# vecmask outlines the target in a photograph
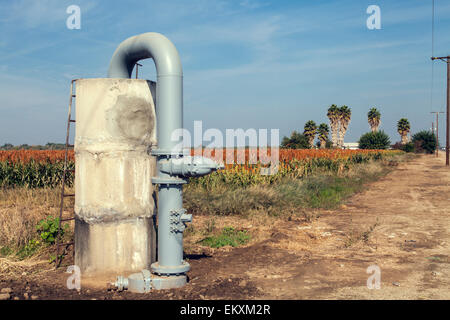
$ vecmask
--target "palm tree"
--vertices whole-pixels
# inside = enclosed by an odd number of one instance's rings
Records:
[[[375,108],[373,106],[368,113],[368,121],[369,125],[371,128],[372,132],[377,132],[379,127],[381,123],[381,115],[379,111]]]
[[[321,123],[323,124],[320,124],[317,130],[318,137],[320,142],[320,147],[321,149],[325,148],[329,133],[329,128],[327,124],[325,123]]]
[[[337,147],[338,143],[338,139],[339,119],[338,115],[339,113],[339,109],[336,104],[332,104],[328,109],[327,116],[329,118],[332,136],[332,142],[334,147]]]
[[[309,142],[311,146],[311,148],[314,148],[314,141],[316,133],[317,127],[316,123],[314,121],[310,120],[306,122],[304,128],[304,134],[309,140]]]
[[[349,122],[350,124],[351,114],[351,110],[348,106],[344,105],[338,109],[340,127],[339,130],[339,141],[338,146],[342,148],[344,143],[344,137],[348,128]]]
[[[402,118],[398,121],[397,126],[397,130],[401,137],[401,142],[402,144],[406,144],[408,142],[408,138],[407,136],[410,130],[410,125],[409,121],[405,118]]]

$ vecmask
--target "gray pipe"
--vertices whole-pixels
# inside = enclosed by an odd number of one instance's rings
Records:
[[[186,183],[186,177],[200,176],[207,174],[222,167],[211,160],[203,158],[182,157],[182,149],[175,149],[178,145],[178,141],[172,141],[171,136],[174,131],[182,128],[183,110],[183,87],[182,68],[178,52],[173,44],[163,35],[156,33],[146,33],[129,38],[122,42],[116,50],[111,60],[108,72],[108,78],[131,78],[131,73],[137,61],[151,57],[155,62],[157,74],[156,93],[156,105],[158,149],[152,151],[152,155],[157,156],[158,177],[152,178],[153,183],[159,185],[158,190],[158,261],[151,265],[151,271],[155,274],[166,276],[174,276],[171,281],[164,277],[165,287],[176,287],[180,285],[179,275],[184,275],[190,268],[189,264],[183,260],[183,233],[186,222],[190,222],[192,218],[182,207],[182,184]]]
[[[160,162],[170,160],[173,154],[181,154],[183,150],[173,150],[178,141],[171,141],[171,135],[174,130],[182,128],[183,106],[183,87],[182,68],[179,55],[174,45],[163,35],[156,33],[144,33],[127,39],[120,44],[114,53],[109,66],[108,77],[113,78],[131,78],[132,71],[136,63],[142,59],[152,58],[156,66],[157,75],[156,90],[156,106],[158,150],[152,150],[152,154],[157,156],[158,177],[151,180],[155,184],[159,184],[158,195],[158,261],[152,265],[152,271],[161,275],[180,274],[188,271],[190,266],[183,261],[182,230],[174,231],[173,226],[174,215],[182,211],[182,195],[181,186],[185,181],[160,170]]]

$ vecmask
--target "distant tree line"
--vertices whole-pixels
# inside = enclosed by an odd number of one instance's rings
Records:
[[[325,123],[318,125],[312,120],[305,122],[303,134],[297,131],[292,132],[290,137],[283,137],[281,144],[282,148],[298,149],[323,148],[344,148],[344,137],[347,131],[351,118],[351,109],[345,105],[339,107],[333,103],[328,109],[326,114],[330,122],[330,126]],[[436,141],[436,137],[433,132],[421,131],[412,136],[412,142],[408,137],[411,127],[410,122],[405,118],[401,118],[397,123],[397,131],[400,135],[401,141],[392,145],[389,137],[383,130],[379,130],[381,123],[381,113],[377,108],[371,107],[367,115],[368,123],[371,131],[366,133],[361,136],[358,142],[359,149],[400,149],[407,152],[428,153],[433,153],[438,147]],[[318,136],[318,143],[314,144],[315,137]],[[328,138],[331,132],[331,140]]]
[[[9,143],[5,143],[4,145],[0,146],[0,150],[52,150],[61,150],[65,149],[65,144],[57,143],[50,143],[50,142],[45,145],[32,145],[24,144],[15,146]]]

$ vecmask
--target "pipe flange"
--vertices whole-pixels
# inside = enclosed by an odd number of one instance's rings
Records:
[[[177,157],[181,157],[185,155],[186,155],[184,151],[183,150],[175,151],[168,149],[154,149],[152,150],[151,150],[150,154],[154,156],[160,156]]]
[[[174,178],[168,178],[152,177],[151,182],[153,183],[151,184],[169,185],[175,185],[186,184],[187,182],[186,180]]]
[[[161,266],[160,267],[159,262],[156,262],[151,265],[151,272],[159,275],[180,275],[184,274],[190,270],[190,264],[183,260],[181,265],[177,266]]]

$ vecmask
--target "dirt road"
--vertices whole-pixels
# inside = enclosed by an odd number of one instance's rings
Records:
[[[273,297],[287,299],[450,299],[450,170],[444,166],[444,155],[442,151],[438,160],[433,156],[423,156],[399,167],[387,176],[372,185],[363,193],[354,196],[341,210],[330,212],[324,215],[307,230],[314,239],[325,238],[308,247],[304,254],[305,258],[291,264],[269,264],[268,269],[281,276],[275,280],[265,280],[262,275],[264,269],[252,269],[248,271],[259,285],[264,285],[264,298]],[[370,265],[377,265],[380,269],[381,282],[379,290],[367,288],[367,280],[370,275],[365,272]]]
[[[274,299],[450,299],[450,170],[445,167],[442,151],[439,160],[432,156],[421,156],[407,163],[403,163],[382,179],[368,186],[366,191],[356,195],[338,210],[322,212],[319,219],[309,223],[299,219],[282,220],[267,227],[271,235],[268,239],[240,248],[187,256],[193,270],[189,272],[190,282],[183,288],[140,295],[126,292],[108,292],[104,289],[84,286],[80,294],[65,288],[67,276],[64,270],[22,275],[15,278],[0,277],[0,287],[10,287],[20,299],[27,290],[41,299],[49,298],[64,299]],[[368,266],[378,266],[380,271],[380,289],[367,289]]]

